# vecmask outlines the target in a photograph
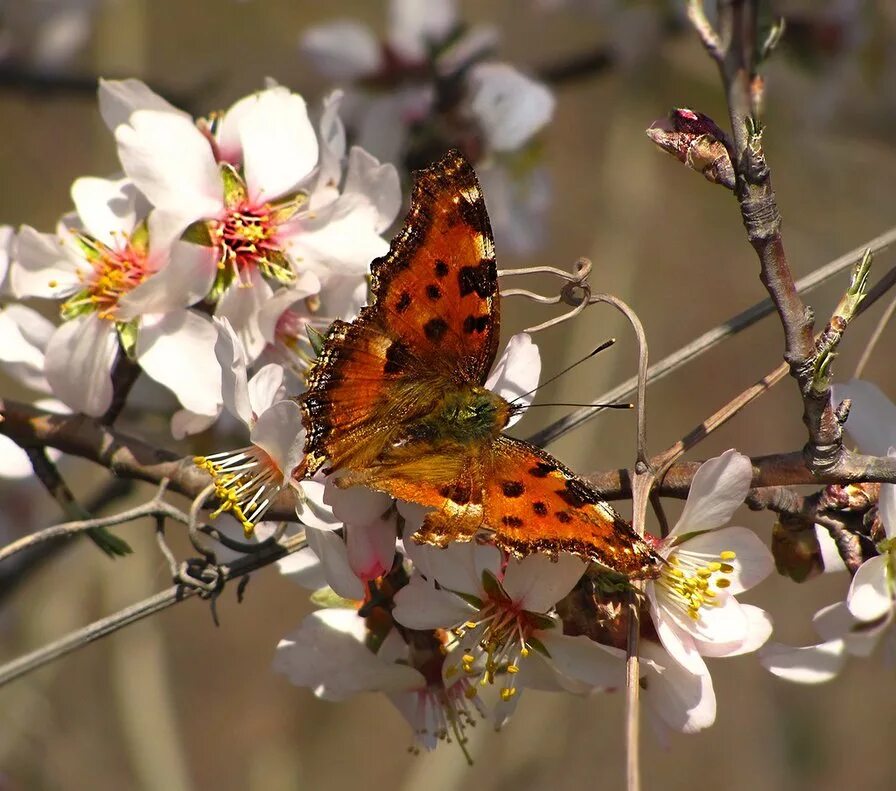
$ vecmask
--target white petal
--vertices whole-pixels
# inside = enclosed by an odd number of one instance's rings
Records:
[[[34,297],[54,299],[62,298],[74,293],[82,287],[82,283],[91,273],[90,267],[84,261],[74,262],[66,253],[65,247],[57,236],[38,232],[29,226],[22,226],[18,234],[16,259],[11,267],[9,275],[12,292],[18,297]]]
[[[83,177],[75,180],[71,188],[71,195],[79,217],[88,233],[112,249],[121,245],[122,235],[131,233],[137,221],[136,210],[137,191],[135,185],[127,179],[112,180],[93,177]]]
[[[821,609],[815,613],[812,620],[815,631],[823,641],[828,641],[843,638],[848,634],[857,621],[850,612],[845,602],[837,602]]]
[[[16,242],[16,235],[14,230],[11,226],[0,224],[0,294],[2,292],[10,261],[11,256],[14,250]]]
[[[216,273],[215,252],[213,248],[180,241],[172,243],[169,261],[158,271],[119,300],[118,318],[126,321],[148,313],[161,313],[185,308],[196,303],[207,295],[213,283]]]
[[[527,333],[518,333],[509,340],[504,352],[495,365],[484,386],[495,392],[507,401],[528,407],[534,399],[541,372],[541,362],[539,348]],[[510,418],[508,426],[514,425],[526,411],[522,410]]]
[[[375,522],[392,507],[392,498],[382,492],[378,492],[363,486],[355,486],[343,489],[337,486],[334,479],[330,478],[325,482],[324,497],[324,503],[331,507],[336,518],[347,524],[369,525]]]
[[[835,541],[831,536],[827,529],[820,525],[816,524],[814,529],[820,550],[824,573],[829,573],[842,572],[848,570],[840,554]]]
[[[309,196],[308,209],[313,212],[330,203],[338,197],[346,148],[346,131],[339,114],[344,94],[341,90],[333,90],[323,98],[323,108],[319,122],[320,152],[316,179]]]
[[[538,636],[550,654],[549,661],[560,674],[599,689],[623,688],[625,684],[625,652],[599,644],[582,635],[578,636],[564,636],[559,629],[541,631]]]
[[[93,417],[100,417],[110,407],[113,391],[111,377],[111,371],[118,354],[118,339],[112,322],[98,318],[94,313],[62,323],[48,343],[45,367],[46,376],[54,394],[74,410]]]
[[[222,378],[221,393],[224,406],[231,414],[238,418],[247,426],[251,426],[257,415],[253,414],[252,406],[249,398],[246,354],[242,344],[227,319],[215,318],[213,321],[216,334],[215,339],[214,352],[221,369]]]
[[[336,530],[342,528],[343,524],[334,516],[331,509],[323,502],[325,486],[321,481],[304,479],[293,484],[298,490],[296,509],[298,520],[304,525],[321,530]]]
[[[281,574],[307,590],[315,591],[328,585],[319,559],[309,547],[305,547],[277,561],[277,567]]]
[[[331,530],[323,530],[308,526],[306,536],[309,546],[319,559],[327,582],[334,592],[346,599],[353,600],[363,600],[365,593],[364,584],[354,574],[349,565],[346,546],[341,536]]]
[[[446,590],[438,590],[430,583],[415,575],[406,587],[399,590],[395,597],[395,607],[392,612],[394,618],[407,628],[422,629],[447,628],[464,622],[476,612],[475,608],[461,598]]]
[[[725,562],[734,569],[723,577],[731,583],[724,591],[730,595],[735,595],[753,587],[766,578],[774,569],[774,557],[758,536],[747,528],[734,526],[699,534],[679,544],[675,551],[703,562],[718,561],[720,552],[730,551],[735,553],[735,559]]]
[[[0,434],[0,480],[8,479],[15,480],[30,478],[34,476],[34,469],[26,451],[5,435]]]
[[[892,484],[884,483],[881,486],[879,500],[879,512],[884,528],[886,536],[891,539],[896,538],[896,485]],[[893,448],[889,448],[889,454],[892,458],[893,454]]]
[[[692,636],[681,628],[670,618],[670,614],[666,608],[658,605],[653,585],[648,585],[647,594],[650,605],[650,613],[659,638],[665,648],[673,659],[680,664],[690,673],[700,675],[707,672],[705,663],[700,656]]]
[[[305,100],[282,86],[257,93],[255,103],[241,120],[240,129],[244,168],[248,190],[252,200],[271,200],[296,188],[300,182],[308,176],[317,163],[319,150],[315,131],[309,120]]]
[[[796,648],[775,643],[768,644],[759,653],[760,663],[770,672],[779,677],[792,682],[812,684],[827,682],[835,677],[842,670],[846,655],[844,640],[832,640],[820,644]]]
[[[425,687],[426,682],[420,673],[406,665],[384,661],[367,648],[363,640],[364,620],[353,610],[326,609],[315,612],[306,617],[299,628],[279,643],[273,666],[275,671],[285,674],[293,684],[311,688],[316,696],[326,700],[342,700],[362,691],[399,691]]]
[[[172,113],[150,110],[139,110],[131,116],[130,125],[120,125],[115,132],[120,159],[126,173],[155,207],[195,220],[219,215],[223,209],[223,183],[208,140],[186,117]]]
[[[394,517],[379,520],[372,523],[363,525],[347,524],[345,530],[345,537],[350,565],[356,575],[363,580],[373,580],[383,575],[391,569],[396,551],[396,527]]]
[[[155,110],[173,113],[189,117],[150,89],[146,84],[137,79],[109,80],[100,78],[98,94],[100,113],[107,127],[113,132],[120,124],[127,123],[132,113],[138,110]]]
[[[732,449],[703,463],[694,476],[684,510],[670,537],[675,537],[692,531],[712,529],[725,524],[744,501],[749,491],[752,475],[752,466],[749,458]]]
[[[257,323],[262,336],[267,344],[273,344],[276,338],[277,325],[284,312],[296,303],[311,295],[319,293],[321,289],[320,281],[312,272],[302,272],[289,287],[278,289],[261,307],[257,315]]]
[[[260,415],[251,432],[250,437],[252,443],[262,448],[272,458],[286,479],[301,460],[305,436],[302,425],[301,408],[294,400],[285,400],[276,403]]]
[[[262,307],[272,295],[273,291],[257,270],[253,269],[249,274],[249,284],[241,286],[236,280],[224,291],[218,303],[215,313],[217,317],[228,319],[244,347],[248,363],[254,362],[264,349],[266,342],[258,324],[258,316]]]
[[[6,375],[27,387],[42,392],[49,392],[49,386],[44,375],[44,349],[56,328],[40,314],[24,305],[13,303],[0,311],[0,362]]]
[[[550,120],[554,112],[555,100],[550,90],[543,84],[527,77],[508,64],[498,63],[481,63],[469,70],[472,92],[471,108],[483,129],[491,149],[495,151],[510,151],[521,147]]]
[[[188,410],[178,410],[172,416],[170,423],[170,430],[173,438],[177,440],[185,439],[183,438],[206,430],[216,422],[219,416],[218,411],[214,414],[200,414],[194,413]]]
[[[537,613],[545,613],[570,592],[582,576],[587,564],[577,557],[561,552],[556,561],[541,553],[533,553],[518,561],[512,559],[508,562],[503,581],[503,587],[508,595],[521,609]]]
[[[406,534],[404,545],[406,554],[410,557],[418,571],[431,581],[436,580],[445,589],[479,598],[483,598],[483,571],[489,571],[495,576],[499,575],[501,560],[501,553],[493,545],[479,545],[475,542],[453,543],[444,548],[418,544]]]
[[[401,207],[402,199],[398,170],[390,163],[382,163],[376,158],[357,146],[353,146],[349,154],[345,183],[343,189],[343,193],[353,193],[363,197],[375,208],[374,232],[381,233],[389,228],[394,221]]]
[[[669,727],[684,733],[694,733],[709,727],[714,723],[716,715],[716,700],[711,678],[707,671],[692,675],[676,664],[665,661],[662,650],[651,641],[643,641],[640,650],[643,657],[663,666],[662,670],[649,673],[646,679],[647,687],[644,694],[645,705]]]
[[[744,604],[739,604],[739,608],[746,617],[747,623],[746,634],[739,640],[728,643],[722,642],[708,642],[696,640],[697,649],[703,657],[729,657],[754,652],[767,642],[773,630],[773,625],[769,614],[760,608],[755,606]]]
[[[381,52],[379,43],[368,28],[353,20],[345,19],[332,21],[308,28],[302,35],[300,45],[301,50],[310,60],[316,71],[331,81],[352,81],[377,71],[381,62]]]
[[[221,371],[213,352],[217,334],[210,320],[191,310],[182,310],[159,315],[145,317],[141,320],[136,347],[136,359],[141,368],[153,379],[171,390],[186,409],[202,415],[216,415],[221,403]]]
[[[864,621],[873,621],[887,614],[894,606],[893,594],[888,576],[888,557],[885,555],[872,558],[862,564],[853,578],[847,597],[847,605],[851,613],[858,619]]]
[[[835,404],[847,398],[852,399],[852,404],[845,428],[857,443],[862,452],[874,455],[886,455],[889,447],[896,445],[896,405],[875,385],[870,382],[854,379],[847,383],[834,385],[831,392]]]
[[[410,60],[422,60],[426,55],[430,45],[441,43],[454,29],[458,22],[455,0],[392,0],[389,6],[389,44],[403,57]]]
[[[259,415],[275,403],[278,399],[278,394],[283,384],[285,370],[281,366],[274,364],[269,364],[262,367],[248,382],[248,396],[252,413]]]
[[[367,200],[356,194],[343,194],[340,198],[317,212],[313,218],[303,218],[292,230],[285,224],[280,238],[284,250],[299,270],[310,269],[323,280],[330,270],[340,275],[366,275],[371,260],[386,253],[389,244],[375,231],[379,221],[377,209]]]

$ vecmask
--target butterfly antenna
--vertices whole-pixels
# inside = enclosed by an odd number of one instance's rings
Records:
[[[534,393],[539,389],[555,381],[579,365],[583,363],[599,353],[609,348],[616,343],[616,338],[611,338],[606,341],[597,347],[587,355],[568,366],[545,381],[540,383],[534,388],[526,393],[519,395],[510,402],[512,404]],[[629,408],[629,405],[599,405],[603,407],[614,408]]]
[[[629,402],[623,403],[561,403],[554,402],[548,403],[531,404],[527,406],[521,405],[516,406],[517,409],[530,409],[536,407],[546,407],[550,406],[559,407],[589,408],[600,409],[617,409],[628,410],[634,408],[634,404]]]

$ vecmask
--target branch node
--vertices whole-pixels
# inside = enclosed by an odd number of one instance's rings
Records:
[[[770,191],[757,198],[745,197],[741,202],[741,211],[744,224],[751,242],[761,241],[767,242],[774,238],[780,233],[781,223],[781,218],[776,202],[774,192]]]

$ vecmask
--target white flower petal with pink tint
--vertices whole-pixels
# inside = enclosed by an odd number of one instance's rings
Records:
[[[206,415],[194,413],[188,410],[178,410],[171,416],[170,427],[172,437],[177,440],[181,440],[190,435],[202,432],[211,427],[216,421],[219,415],[218,413]]]
[[[473,542],[453,542],[443,549],[425,544],[417,544],[410,535],[414,531],[415,525],[405,532],[404,543],[405,553],[412,561],[417,572],[423,575],[432,584],[435,580],[445,590],[480,598],[484,598],[483,583],[483,572],[487,571],[496,577],[500,574],[502,559],[500,551],[492,545]],[[406,513],[407,505],[401,510]]]
[[[307,208],[311,213],[330,203],[338,197],[346,150],[346,130],[339,113],[344,94],[341,90],[334,90],[324,97],[319,126],[320,150],[317,175],[309,196]]]
[[[38,232],[29,226],[22,226],[18,235],[16,257],[9,274],[12,293],[18,297],[34,297],[56,299],[67,297],[79,290],[90,273],[90,269],[86,262],[72,260],[57,236]]]
[[[821,609],[813,617],[813,627],[824,642],[843,638],[848,655],[864,658],[870,656],[880,641],[883,631],[887,629],[890,619],[886,619],[873,625],[857,620],[850,612],[845,602],[838,602]]]
[[[171,390],[186,409],[199,414],[208,415],[217,414],[221,401],[221,372],[213,352],[217,335],[210,321],[194,311],[173,311],[165,314],[145,316],[141,319],[135,353],[137,362],[150,377]]]
[[[327,530],[331,531],[339,529],[344,525],[333,515],[331,507],[324,502],[326,491],[324,483],[320,480],[304,479],[297,482],[291,480],[291,484],[299,490],[299,496],[296,506],[297,517],[302,524],[320,530]]]
[[[752,475],[752,465],[749,458],[733,450],[728,450],[720,456],[709,460],[701,465],[694,477],[683,513],[668,538],[674,538],[693,531],[713,529],[719,527],[729,520],[737,508],[742,505],[749,491]]]
[[[27,452],[7,436],[0,434],[0,479],[19,480],[34,477],[34,470]]]
[[[538,347],[527,333],[518,333],[510,338],[503,353],[493,368],[484,386],[493,391],[506,400],[527,408],[534,399],[541,372],[541,361]],[[524,408],[511,417],[507,426],[513,426],[524,414]]]
[[[283,385],[284,371],[281,366],[274,364],[269,364],[262,367],[248,382],[248,397],[253,415],[259,415],[269,408],[277,401],[282,399],[280,392]]]
[[[786,680],[799,683],[810,684],[824,683],[836,677],[842,669],[846,656],[844,640],[837,639],[814,645],[795,648],[775,643],[768,644],[759,652],[759,659],[762,666],[775,675]]]
[[[307,29],[302,35],[299,48],[309,60],[316,71],[331,81],[353,81],[373,73],[380,68],[382,57],[380,45],[368,28],[353,20],[345,19],[323,23]]]
[[[826,528],[821,525],[815,524],[814,529],[819,546],[824,573],[833,573],[846,571],[847,568],[839,551],[835,542]]]
[[[154,92],[144,83],[138,79],[108,80],[100,77],[98,95],[100,113],[108,129],[113,132],[120,125],[127,122],[132,114],[138,110],[154,110],[173,113],[189,118],[186,113],[178,109]]]
[[[873,621],[886,615],[894,606],[893,582],[890,578],[888,568],[891,561],[889,553],[871,558],[861,565],[852,580],[847,597],[847,605],[850,611],[858,620]]]
[[[253,201],[271,200],[295,189],[310,173],[317,163],[319,151],[316,135],[308,117],[307,108],[303,98],[284,87],[276,87],[261,92],[250,98],[254,103],[240,120],[239,129],[245,175],[250,197]]]
[[[692,635],[688,632],[680,628],[668,618],[663,617],[663,611],[658,604],[652,588],[648,587],[647,593],[651,606],[651,615],[660,641],[671,657],[690,673],[698,675],[708,672]]]
[[[298,550],[277,561],[277,566],[280,574],[306,590],[315,591],[327,586],[326,578],[319,559],[309,546]]]
[[[301,300],[320,292],[320,282],[316,275],[310,272],[302,272],[290,286],[276,290],[259,310],[257,316],[257,323],[262,336],[267,344],[275,344],[277,337],[277,325],[286,310]]]
[[[572,555],[560,553],[555,561],[543,553],[533,553],[518,561],[512,559],[508,562],[503,579],[504,590],[517,606],[524,610],[540,613],[546,612],[567,595],[581,578],[587,566],[582,560]]]
[[[216,317],[228,319],[245,350],[248,362],[254,362],[264,349],[266,342],[258,324],[258,315],[260,310],[273,294],[273,290],[255,267],[243,272],[248,282],[242,283],[236,279],[229,285],[220,298],[215,313]]]
[[[0,363],[6,374],[26,387],[42,393],[51,392],[44,374],[44,352],[56,328],[53,324],[36,311],[24,305],[13,303],[0,310]]]
[[[116,247],[124,234],[130,234],[137,222],[137,205],[138,195],[135,185],[127,179],[112,180],[93,177],[83,177],[75,180],[71,188],[71,196],[78,215],[87,233],[109,247]]]
[[[303,458],[304,430],[302,426],[301,409],[294,400],[284,400],[276,403],[259,415],[250,433],[250,439],[253,444],[261,448],[270,456],[286,479]]]
[[[45,374],[54,394],[75,411],[94,417],[102,416],[110,406],[113,392],[111,377],[111,371],[118,354],[118,339],[112,322],[99,318],[97,314],[91,313],[63,323],[56,331],[50,340],[46,351]]]
[[[115,132],[120,159],[126,173],[155,207],[194,220],[218,215],[224,208],[222,179],[209,142],[188,118],[176,114],[151,110],[139,110],[132,115],[128,124],[120,125]]]
[[[117,318],[123,321],[128,321],[142,314],[166,312],[185,308],[198,302],[209,293],[217,270],[213,248],[175,240],[166,256],[167,263],[164,267],[119,299]],[[150,234],[151,243],[153,238],[151,229]]]
[[[343,700],[359,692],[370,691],[400,692],[425,686],[425,680],[420,673],[407,665],[383,660],[365,645],[366,629],[364,620],[354,610],[329,608],[312,613],[306,617],[298,629],[279,642],[273,665],[274,670],[287,676],[293,684],[309,688],[320,698],[334,701]]]
[[[625,652],[597,643],[582,635],[576,636],[566,636],[558,629],[544,631],[541,635],[542,642],[549,653],[549,663],[563,676],[580,681],[595,689],[611,689],[625,687]]]
[[[215,334],[214,354],[220,366],[222,378],[221,391],[222,399],[225,409],[249,427],[253,424],[255,417],[249,397],[248,384],[247,361],[244,348],[228,320],[213,318]]]
[[[413,61],[419,61],[424,59],[432,45],[440,43],[452,33],[458,23],[456,4],[454,0],[391,0],[389,5],[388,38],[389,44],[401,57]]]
[[[307,544],[319,559],[323,573],[328,585],[337,595],[350,600],[363,600],[366,592],[365,587],[361,580],[356,576],[349,563],[346,545],[342,537],[331,530],[325,530],[309,527],[306,531]]]
[[[546,86],[524,75],[512,66],[501,63],[480,63],[471,68],[469,76],[472,94],[471,109],[479,121],[490,147],[494,151],[511,151],[519,148],[548,123],[554,113],[555,101],[554,96]]]
[[[477,612],[476,608],[460,597],[449,593],[443,589],[436,589],[431,582],[427,582],[419,576],[413,576],[408,585],[400,589],[395,596],[395,606],[392,612],[394,618],[401,624],[409,628],[422,630],[446,627],[458,623],[462,623]]]
[[[300,270],[309,270],[318,275],[325,285],[327,276],[334,272],[344,275],[366,273],[371,259],[384,255],[388,250],[388,244],[375,230],[379,222],[379,211],[366,197],[354,193],[343,195],[330,204],[322,208],[312,217],[302,217],[300,221],[294,221],[283,226],[281,240],[284,249]]]
[[[376,158],[357,146],[353,146],[349,154],[343,193],[363,196],[373,207],[375,211],[374,231],[379,234],[387,230],[394,221],[401,207],[402,197],[398,172],[392,163],[382,163]]]
[[[349,563],[354,573],[362,580],[373,580],[380,577],[392,568],[396,550],[396,528],[394,516],[384,519],[378,519],[374,523],[362,525],[347,525],[345,535]]]
[[[867,381],[855,379],[845,384],[835,384],[832,388],[832,399],[837,403],[847,398],[851,400],[852,404],[845,428],[864,453],[882,456],[887,454],[889,448],[896,445],[896,405],[875,385]]]

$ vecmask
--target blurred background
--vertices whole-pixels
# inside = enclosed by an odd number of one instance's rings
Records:
[[[483,722],[471,732],[472,769],[453,745],[414,757],[406,723],[381,696],[364,695],[342,704],[323,703],[269,670],[276,643],[311,610],[306,594],[271,568],[255,574],[240,605],[231,587],[217,602],[221,625],[215,628],[207,604],[197,598],[117,633],[0,690],[0,789],[403,789],[616,788],[624,783],[623,695],[582,698],[526,692],[514,719],[501,734]],[[552,75],[557,103],[554,119],[540,135],[538,153],[550,186],[542,243],[521,254],[511,240],[498,240],[499,267],[551,264],[567,270],[580,255],[594,260],[593,285],[627,300],[641,316],[655,361],[765,296],[734,199],[656,149],[643,131],[675,106],[700,110],[727,126],[718,76],[674,3],[626,3],[607,0],[490,0],[459,3],[463,20],[495,26],[500,33],[498,56],[530,74]],[[71,202],[67,193],[74,177],[113,174],[117,164],[112,137],[101,122],[95,99],[95,77],[138,77],[197,116],[226,107],[271,77],[317,102],[331,86],[299,53],[301,31],[335,17],[354,18],[384,34],[386,0],[315,2],[308,0],[78,0],[2,0],[0,48],[0,222],[50,231]],[[799,277],[896,224],[896,13],[889,1],[776,3],[791,23],[784,48],[767,67],[766,143],[792,268]],[[645,788],[798,789],[893,788],[894,673],[878,657],[850,661],[838,680],[816,687],[790,685],[762,671],[754,655],[710,663],[720,710],[714,728],[661,745],[645,727],[643,753]],[[52,553],[21,576],[0,570],[0,660],[8,660],[171,584],[148,520],[117,529],[136,549],[128,559],[107,560],[84,540]],[[649,448],[659,452],[781,361],[783,334],[772,317],[649,388]],[[633,374],[636,359],[629,331],[611,310],[598,307],[538,336],[548,374],[614,336],[620,343],[539,394],[541,401],[588,401]],[[705,459],[731,446],[752,455],[799,449],[805,440],[797,389],[787,379],[690,454]],[[745,598],[772,612],[778,642],[812,643],[811,614],[846,595],[847,575],[829,574],[801,586],[775,576]],[[606,412],[550,449],[580,473],[630,465],[634,457],[634,416]],[[62,520],[57,508],[35,482],[0,483],[3,539]],[[849,378],[887,299],[851,327],[836,365],[839,380]],[[887,329],[864,375],[896,397],[892,328]],[[109,482],[104,470],[75,462],[64,468],[85,503]],[[502,320],[507,335],[552,314],[546,309],[507,299]],[[151,390],[136,394],[148,411],[135,429],[174,449]],[[823,322],[835,303],[846,277],[808,297]],[[516,428],[524,437],[569,410],[537,409]],[[743,510],[738,519],[768,540],[774,519]],[[109,509],[147,500],[152,489],[139,486]],[[167,533],[182,558],[189,552],[175,525]],[[896,261],[887,251],[875,260],[878,275]],[[201,436],[179,447],[185,453],[207,449]]]

